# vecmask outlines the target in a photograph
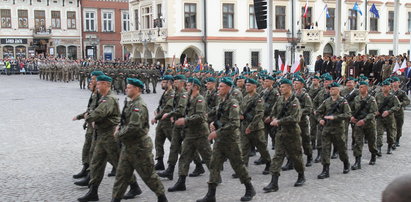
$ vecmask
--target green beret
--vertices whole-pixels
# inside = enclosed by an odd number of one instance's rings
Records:
[[[392,79],[391,80],[394,82],[400,81],[400,79],[398,77],[394,76],[390,78]]]
[[[231,78],[229,77],[223,77],[222,79],[221,77],[221,82],[231,87],[231,85],[232,87],[234,83],[233,82]]]
[[[206,82],[211,82],[216,83],[217,82],[216,78],[212,77],[210,77],[206,79]]]
[[[360,79],[364,80],[368,80],[368,77],[362,75],[361,74]]]
[[[239,76],[235,78],[237,79],[236,80],[242,79],[246,79],[246,77],[244,76]]]
[[[327,75],[323,77],[324,80],[331,81],[333,80],[333,77],[331,75]]]
[[[174,79],[174,77],[170,75],[166,75],[164,76],[163,76],[161,80],[173,81]]]
[[[276,79],[272,76],[266,76],[265,79],[272,80],[272,81],[276,81]]]
[[[258,82],[256,80],[249,78],[247,80],[246,78],[246,83],[255,84],[253,85],[258,85]]]
[[[329,88],[336,87],[340,87],[340,84],[336,82],[334,82],[329,85],[328,86]]]
[[[189,83],[193,83],[193,84],[198,86],[201,87],[202,85],[202,83],[196,78],[190,77],[188,80]]]
[[[280,85],[285,84],[292,85],[292,84],[291,80],[283,78],[284,79],[281,79],[279,83]]]
[[[359,85],[364,85],[369,86],[369,83],[365,81],[361,81],[360,80]]]
[[[101,75],[97,77],[97,81],[101,81],[112,82],[112,78],[108,76],[104,75]]]
[[[300,76],[296,76],[294,79],[294,81],[298,81],[304,84],[305,84],[305,80],[301,77]]]
[[[184,75],[176,75],[175,77],[174,75],[174,80],[184,80],[185,82],[186,78]]]
[[[392,83],[390,81],[386,80],[382,82],[381,85],[381,86],[385,86],[388,85],[388,86]]]
[[[96,76],[97,77],[101,75],[103,75],[105,74],[101,71],[93,71],[92,73],[91,71],[91,76]]]
[[[127,78],[127,83],[133,85],[142,89],[144,89],[144,84],[141,80],[134,78]]]
[[[390,83],[394,82],[393,81],[393,79],[392,78],[388,78],[384,81],[386,81]]]
[[[313,76],[312,79],[316,79],[320,80],[320,77],[318,76]]]
[[[321,78],[324,78],[331,75],[329,73],[325,73],[321,75]]]
[[[346,81],[358,81],[356,79],[352,77],[348,77]]]

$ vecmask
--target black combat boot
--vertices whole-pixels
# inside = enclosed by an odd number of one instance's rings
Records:
[[[111,202],[121,202],[121,199],[117,198],[112,198]]]
[[[135,198],[135,196],[139,195],[143,192],[142,191],[137,183],[138,182],[133,182],[135,183],[130,184],[130,189],[127,194],[126,193],[123,197],[123,199],[130,199]]]
[[[189,177],[197,177],[204,173],[205,173],[204,167],[203,167],[202,163],[197,163],[194,171],[190,174],[189,173]]]
[[[162,195],[157,196],[158,200],[158,202],[168,202],[168,200],[164,194]]]
[[[314,163],[318,163],[321,162],[321,155],[322,149],[321,148],[317,148],[317,156],[315,160],[314,159]]]
[[[381,147],[378,147],[377,149],[378,151],[377,156],[380,157],[382,156]]]
[[[257,165],[261,165],[265,163],[262,157],[258,158],[260,159],[254,161],[254,164]]]
[[[313,159],[312,154],[308,154],[310,155],[307,155],[307,158],[306,167],[311,167],[312,165]]]
[[[372,154],[371,159],[369,163],[369,165],[375,165],[376,161],[376,154]]]
[[[232,176],[232,178],[236,179],[240,177],[235,173],[233,173]]]
[[[332,159],[337,159],[338,157],[338,152],[334,146],[333,152],[331,158]]]
[[[397,137],[395,145],[397,146],[395,147],[400,147],[400,139],[401,138]]]
[[[343,163],[344,165],[343,170],[343,174],[346,174],[350,172],[350,164],[348,160]]]
[[[271,162],[270,162],[266,163],[266,165],[264,171],[262,173],[263,175],[267,175],[271,172],[270,171]]]
[[[314,150],[317,149],[316,144],[315,138],[314,140],[311,140],[312,149]]]
[[[76,179],[82,178],[86,176],[87,174],[87,170],[89,166],[88,164],[84,164],[82,170],[77,174],[73,175],[73,178]]]
[[[159,176],[164,178],[168,178],[169,180],[173,180],[173,176],[175,165],[173,165],[169,164],[167,169],[165,171],[161,172],[158,173]]]
[[[278,186],[279,173],[276,173],[272,175],[272,178],[270,183],[265,187],[263,189],[266,193],[270,192],[274,192],[278,191],[279,187]]]
[[[164,158],[160,157],[157,159],[157,163],[155,165],[155,170],[164,170],[165,168],[163,161],[163,159]]]
[[[93,201],[97,201],[99,200],[98,193],[98,186],[96,185],[91,185],[89,190],[86,194],[86,195],[80,198],[78,198],[78,201],[81,202]]]
[[[282,170],[285,171],[291,170],[294,169],[293,162],[288,158],[287,157],[287,162],[285,166],[282,167]]]
[[[353,170],[361,169],[361,156],[357,157],[355,157],[355,162],[353,166],[350,168]]]
[[[244,201],[251,201],[256,194],[255,190],[251,182],[247,182],[249,183],[245,183],[246,190],[245,195],[239,200]]]
[[[113,166],[111,172],[107,175],[108,177],[112,177],[116,175],[116,168],[114,167]]]
[[[393,144],[392,145],[392,150],[396,150],[396,143],[395,143]]]
[[[216,192],[216,187],[217,185],[213,183],[209,183],[211,184],[208,184],[208,191],[204,198],[198,200],[195,202],[215,202],[216,200],[215,196]]]
[[[168,188],[168,190],[169,192],[184,191],[186,190],[186,186],[185,184],[186,180],[186,176],[180,175],[177,182],[176,183],[173,187]]]
[[[87,174],[86,177],[82,178],[80,181],[74,182],[75,185],[82,186],[88,186],[89,184],[90,178],[90,174]]]
[[[319,178],[317,179],[322,179],[329,178],[329,164],[325,164],[324,166],[323,164],[323,170],[321,174],[317,176]]]
[[[392,145],[388,145],[387,152],[387,154],[392,154],[391,148],[392,150]]]
[[[305,183],[305,176],[303,171],[302,173],[298,173],[298,178],[294,185],[295,187],[299,187],[304,185],[303,184]]]
[[[249,157],[252,157],[256,155],[256,150],[254,146],[252,146],[250,152],[249,153]]]

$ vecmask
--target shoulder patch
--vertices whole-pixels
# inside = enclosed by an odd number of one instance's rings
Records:
[[[138,112],[140,111],[140,109],[136,107],[135,108],[134,106],[133,111]]]
[[[202,103],[204,101],[202,100],[197,100],[198,103]]]
[[[297,107],[297,103],[296,105],[295,103],[291,106],[296,107]]]
[[[183,98],[187,98],[187,96],[185,95],[182,96]]]
[[[104,103],[108,101],[104,99],[99,102]]]
[[[348,104],[347,100],[346,102],[345,100],[344,104]]]
[[[263,101],[260,99],[257,101],[260,103]]]
[[[238,108],[238,105],[234,104],[231,106],[234,108]]]
[[[236,92],[233,93],[234,95],[238,95],[238,93]]]

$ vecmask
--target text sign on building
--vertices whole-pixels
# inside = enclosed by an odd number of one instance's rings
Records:
[[[1,44],[27,44],[27,39],[1,39]]]

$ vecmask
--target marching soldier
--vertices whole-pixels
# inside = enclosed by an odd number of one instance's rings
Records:
[[[310,132],[312,147],[313,149],[317,149],[316,145],[317,127],[318,123],[315,115],[313,114],[315,113],[311,113],[309,117],[310,127]],[[323,89],[320,84],[320,78],[317,76],[313,76],[311,80],[312,82],[312,83],[308,90],[308,93],[311,99],[313,100],[322,89]],[[313,103],[313,107],[315,110],[317,106],[314,105],[314,103]]]
[[[216,108],[218,104],[218,95],[216,87],[217,81],[214,77],[210,77],[206,79],[206,86],[207,90],[206,91],[205,96],[207,107],[207,120],[208,124],[215,120],[216,110]]]
[[[353,108],[354,103],[354,99],[359,93],[358,89],[355,88],[356,84],[356,79],[349,77],[346,81],[345,88],[341,90],[341,96],[342,96],[346,99],[350,106],[350,108]],[[349,126],[351,125],[352,131],[352,148],[355,144],[354,131],[354,125],[355,124],[350,124],[350,121],[346,121],[345,126],[345,139],[347,144],[348,142],[348,136]],[[335,152],[335,147],[334,150],[333,155],[336,159]]]
[[[400,106],[399,110],[394,113],[396,125],[396,138],[395,143],[393,149],[400,146],[399,142],[402,135],[402,129],[404,122],[404,110],[406,106],[410,104],[410,100],[407,95],[406,92],[401,89],[400,88],[400,79],[397,77],[392,77],[393,82],[392,83],[392,94],[394,94],[398,98],[400,102]]]

